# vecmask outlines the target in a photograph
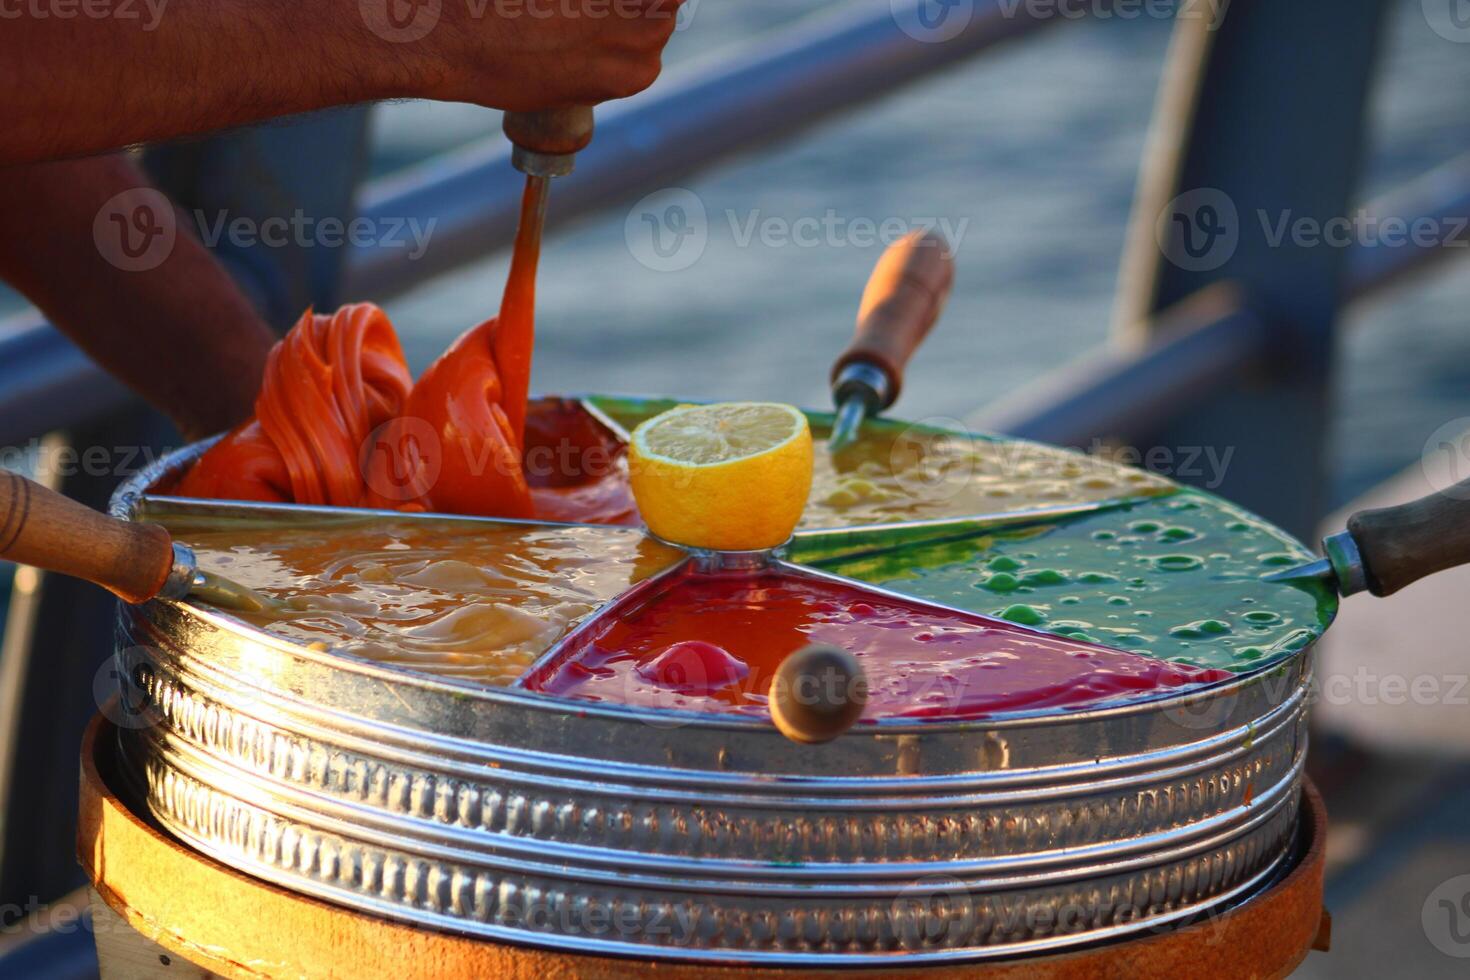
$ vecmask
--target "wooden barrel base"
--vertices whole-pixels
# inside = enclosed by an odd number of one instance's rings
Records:
[[[122,977],[330,978],[422,980],[463,977],[515,980],[619,980],[650,975],[668,980],[729,980],[750,975],[747,969],[590,957],[501,944],[421,928],[357,912],[292,893],[233,870],[176,842],[130,811],[111,787],[115,728],[99,714],[90,725],[83,744],[78,854],[99,898],[114,915],[103,912],[97,918],[103,978]],[[897,978],[917,975],[995,980],[1071,980],[1148,977],[1280,977],[1290,973],[1313,948],[1325,949],[1329,923],[1321,901],[1327,815],[1319,794],[1308,784],[1302,810],[1305,847],[1294,869],[1268,890],[1235,909],[1159,935],[1067,953],[1006,962],[915,969],[907,966],[859,970],[762,970],[763,976]],[[119,934],[119,920],[137,936]]]

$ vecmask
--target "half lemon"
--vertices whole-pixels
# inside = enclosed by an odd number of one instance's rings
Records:
[[[813,441],[806,417],[793,406],[774,403],[734,402],[678,407],[646,421],[634,429],[629,457],[631,486],[642,517],[651,531],[664,540],[694,548],[729,551],[773,549],[788,540],[800,519],[810,493],[813,470]]]

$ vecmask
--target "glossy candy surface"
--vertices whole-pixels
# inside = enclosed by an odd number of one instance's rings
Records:
[[[497,686],[512,683],[544,651],[578,622],[634,584],[678,561],[683,556],[633,530],[476,524],[431,519],[388,521],[378,519],[307,526],[212,522],[207,529],[192,521],[170,521],[171,533],[194,548],[202,566],[287,603],[289,613],[234,614],[274,635],[302,643],[318,643],[362,657],[438,675],[462,677]]]
[[[830,419],[808,412],[816,445],[812,492],[799,528],[810,530],[863,525],[962,518],[979,514],[1000,514],[1167,494],[1175,489],[1169,481],[1146,472],[1064,450],[1031,443],[949,432],[930,427],[883,421],[867,423],[859,440],[836,455],[826,450]],[[593,397],[589,403],[626,431],[679,403],[669,399],[646,401]]]
[[[818,488],[787,557],[841,579],[808,578],[795,571],[732,578],[677,572],[632,606],[618,598],[632,585],[688,557],[630,530],[405,520],[402,526],[320,527],[310,533],[220,528],[184,541],[201,545],[204,565],[299,606],[290,617],[255,623],[285,638],[330,645],[386,663],[493,685],[516,684],[557,697],[764,717],[768,682],[782,658],[808,642],[834,642],[860,656],[874,695],[865,718],[964,718],[1018,711],[1065,710],[1157,695],[1269,664],[1319,636],[1336,608],[1329,596],[1260,581],[1260,574],[1305,557],[1304,549],[1285,534],[1225,503],[1154,477],[1061,450],[880,423],[836,462],[818,450]],[[637,523],[620,427],[665,408],[668,403],[547,398],[528,403],[521,470],[537,515],[570,523]],[[826,436],[826,417],[813,415],[814,432]]]
[[[1323,591],[1261,581],[1262,574],[1311,559],[1296,542],[1258,519],[1208,495],[1187,492],[1081,517],[938,542],[903,546],[861,556],[814,561],[820,568],[924,599],[1178,663],[1243,671],[1291,652],[1314,640],[1332,619],[1337,602]]]

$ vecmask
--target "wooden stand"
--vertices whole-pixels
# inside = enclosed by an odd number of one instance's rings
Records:
[[[619,979],[648,976],[677,980],[731,980],[750,975],[750,970],[590,957],[498,944],[374,917],[295,894],[237,872],[174,841],[131,812],[109,785],[116,729],[100,715],[90,725],[83,745],[78,854],[94,886],[94,924],[103,980],[153,978],[329,978],[423,980],[462,977],[512,980]],[[1310,844],[1296,867],[1277,885],[1239,908],[1163,934],[1086,950],[1008,962],[924,969],[762,971],[762,975],[818,980],[831,977],[896,978],[916,976],[992,980],[1071,980],[1150,977],[1285,977],[1314,949],[1326,949],[1330,921],[1321,906],[1326,817],[1320,796],[1308,785],[1301,817]]]

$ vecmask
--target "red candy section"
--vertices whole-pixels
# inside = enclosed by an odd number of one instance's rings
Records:
[[[653,707],[768,716],[766,697],[771,679],[783,658],[808,643],[821,642],[843,647],[858,657],[867,675],[871,697],[863,720],[890,718],[976,718],[1007,711],[1082,707],[1105,701],[1231,678],[1229,672],[1182,667],[1055,636],[1034,633],[1000,620],[930,609],[814,577],[773,572],[753,574],[683,574],[664,590],[627,599],[589,629],[553,662],[527,680],[528,689],[578,699]]]

